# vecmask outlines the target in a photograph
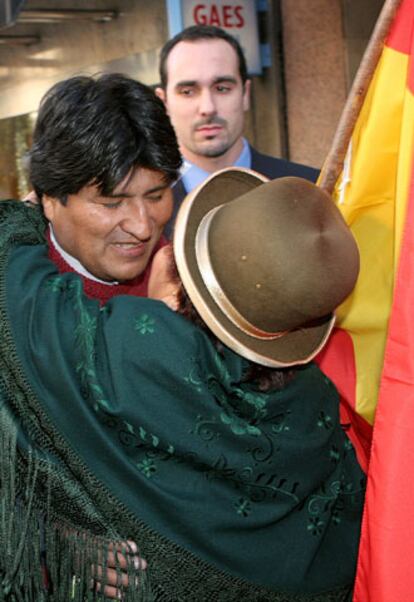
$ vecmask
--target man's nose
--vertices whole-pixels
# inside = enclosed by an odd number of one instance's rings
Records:
[[[211,90],[207,89],[201,92],[200,97],[200,101],[199,108],[200,114],[205,115],[211,115],[216,113],[216,107],[214,97]]]
[[[146,202],[141,199],[129,199],[129,202],[125,203],[125,211],[121,222],[121,226],[124,231],[140,241],[145,241],[150,239],[152,235],[154,223],[150,212]]]

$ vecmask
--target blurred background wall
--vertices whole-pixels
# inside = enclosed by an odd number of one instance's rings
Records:
[[[152,86],[158,83],[157,61],[159,49],[169,37],[167,0],[16,0],[21,9],[15,21],[0,30],[0,198],[21,197],[29,187],[25,171],[24,155],[30,144],[36,109],[43,94],[56,81],[75,74],[103,71],[122,71]],[[246,127],[246,134],[253,145],[263,152],[320,167],[328,150],[351,83],[384,0],[250,0],[258,10],[257,16],[259,39],[266,56],[266,65],[261,74],[253,77],[252,109]],[[3,14],[3,23],[8,18]]]

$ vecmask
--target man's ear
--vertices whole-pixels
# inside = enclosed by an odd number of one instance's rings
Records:
[[[243,102],[243,110],[247,112],[250,108],[250,102],[251,84],[251,80],[247,79],[244,85]]]
[[[54,218],[56,212],[57,206],[60,202],[59,200],[53,197],[44,194],[42,197],[43,212],[48,221],[53,224]]]
[[[165,90],[161,87],[157,87],[156,86],[155,91],[156,96],[162,100],[165,105],[166,102],[166,95]]]

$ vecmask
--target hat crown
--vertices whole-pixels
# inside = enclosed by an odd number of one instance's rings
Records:
[[[353,288],[358,271],[358,253],[353,239],[339,212],[327,194],[307,181],[296,178],[282,178],[262,185],[216,210],[209,224],[208,244],[211,266],[220,287],[234,308],[253,326],[266,332],[273,333],[292,329],[329,314],[340,304]]]
[[[359,256],[356,244],[340,213],[328,195],[315,185],[301,178],[285,177],[270,182],[265,177],[245,168],[227,168],[214,174],[187,196],[180,209],[175,225],[174,250],[177,267],[190,299],[209,328],[224,344],[251,361],[268,366],[279,367],[305,363],[311,360],[325,344],[334,324],[333,310],[350,294],[355,284],[359,268]]]

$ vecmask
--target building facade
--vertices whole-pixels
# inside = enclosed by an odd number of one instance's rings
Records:
[[[165,0],[43,0],[40,9],[38,0],[17,0],[22,5],[16,21],[0,30],[0,198],[22,197],[30,186],[26,176],[24,156],[29,146],[36,108],[44,92],[55,82],[75,74],[108,71],[124,72],[150,85],[158,84],[157,66],[159,49],[169,37],[169,25],[174,2]],[[265,62],[261,74],[252,76],[252,106],[246,129],[247,138],[261,151],[318,167],[322,165],[330,145],[354,75],[384,0],[250,0],[257,12],[258,35]],[[235,2],[203,2],[205,20],[211,19]],[[205,8],[208,4],[217,6],[215,14]]]

